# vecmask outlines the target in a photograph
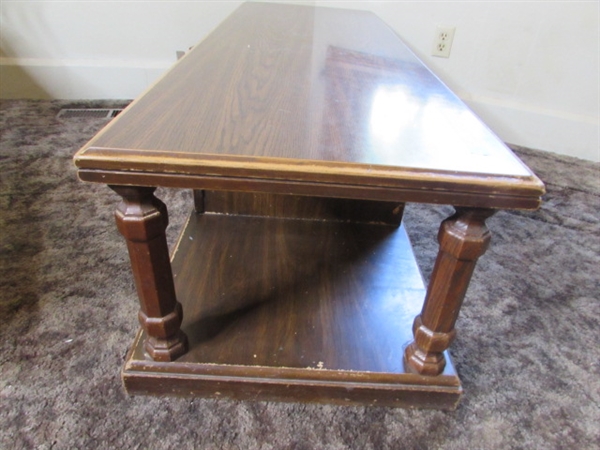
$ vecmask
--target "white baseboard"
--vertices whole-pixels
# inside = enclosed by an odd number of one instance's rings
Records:
[[[56,60],[0,58],[0,99],[134,99],[175,62],[119,61]],[[572,114],[538,108],[499,99],[472,96],[465,93],[458,94],[503,141],[521,146],[563,154],[593,161],[600,162],[599,117]]]
[[[501,100],[481,97],[473,97],[467,94],[458,94],[504,142],[534,149],[543,150],[597,162],[600,162],[600,117],[572,114],[546,109],[537,108],[512,102],[506,102]]]
[[[7,99],[94,99],[134,99],[175,62],[117,61],[58,60],[11,58],[0,58],[0,98]]]

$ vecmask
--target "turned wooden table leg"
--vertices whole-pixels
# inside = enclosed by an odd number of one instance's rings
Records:
[[[405,361],[408,369],[424,375],[438,375],[442,373],[446,364],[443,353],[450,345],[456,334],[454,326],[478,258],[486,252],[490,239],[490,233],[484,221],[496,212],[490,209],[456,208],[456,213],[441,224],[438,236],[440,247],[434,267],[421,314],[416,317],[413,326],[414,341],[405,349]]]
[[[181,304],[176,300],[175,291],[165,231],[168,224],[167,207],[153,195],[156,188],[124,186],[109,186],[123,198],[115,213],[118,230],[126,239],[132,268],[140,304],[139,320],[147,335],[145,349],[154,361],[173,361],[187,351],[187,338],[180,328],[183,316]]]

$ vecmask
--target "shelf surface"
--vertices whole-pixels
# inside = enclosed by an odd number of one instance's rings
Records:
[[[423,282],[404,228],[369,224],[192,213],[175,251],[172,262],[178,298],[184,309],[183,331],[188,335],[190,351],[174,362],[162,363],[149,360],[144,354],[142,331],[138,335],[123,372],[125,387],[131,392],[233,397],[243,399],[255,399],[453,408],[461,393],[460,383],[450,359],[443,374],[434,378],[405,372],[402,349],[412,338],[412,321],[420,311],[425,293]]]

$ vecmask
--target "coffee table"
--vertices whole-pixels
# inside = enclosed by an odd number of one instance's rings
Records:
[[[367,12],[246,2],[75,155],[80,180],[107,184],[124,199],[115,212],[118,229],[126,239],[139,299],[141,328],[127,357],[122,375],[127,392],[276,400],[454,408],[463,390],[447,350],[456,333],[454,326],[477,260],[486,250],[491,236],[484,221],[499,209],[537,209],[545,189],[542,183],[377,17]],[[406,202],[453,205],[457,212],[441,223],[438,239],[441,247],[426,291],[401,219]],[[153,193],[157,186],[194,189],[195,207],[170,258],[166,242],[167,208]]]

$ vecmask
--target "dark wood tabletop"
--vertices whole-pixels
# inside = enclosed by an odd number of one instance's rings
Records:
[[[401,42],[398,36],[379,19],[369,12],[246,2],[209,36],[196,46],[150,89],[125,110],[75,156],[81,180],[97,182],[233,190],[245,190],[372,199],[449,203],[461,206],[532,209],[538,207],[544,184]]]

